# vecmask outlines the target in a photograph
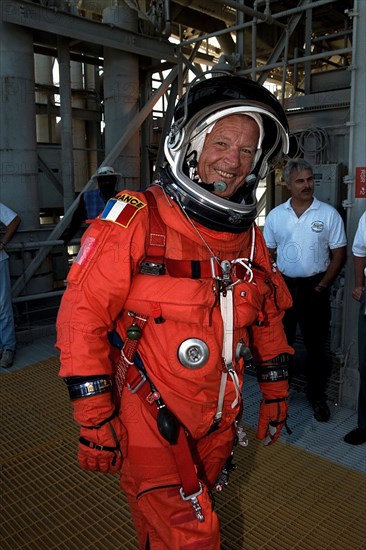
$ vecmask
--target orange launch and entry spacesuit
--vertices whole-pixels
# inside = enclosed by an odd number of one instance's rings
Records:
[[[253,355],[263,398],[260,408],[257,436],[269,445],[277,439],[287,417],[288,376],[287,367],[288,354],[294,351],[287,344],[281,321],[285,309],[291,305],[291,299],[282,278],[270,261],[261,233],[254,223],[250,208],[245,228],[239,205],[239,214],[229,211],[227,231],[200,222],[195,213],[190,217],[178,199],[160,184],[149,188],[145,193],[126,190],[108,202],[100,218],[94,221],[84,235],[80,252],[69,273],[68,286],[62,301],[57,322],[58,337],[57,344],[61,351],[61,375],[66,381],[74,408],[74,418],[81,427],[78,459],[82,467],[107,473],[120,472],[121,487],[127,494],[141,549],[162,550],[220,550],[219,522],[211,502],[210,491],[223,485],[220,475],[228,466],[242,415],[242,389],[245,360]],[[110,344],[120,340],[121,351]]]

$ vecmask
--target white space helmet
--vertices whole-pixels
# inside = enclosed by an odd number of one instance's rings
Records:
[[[237,233],[247,230],[257,215],[256,207],[257,203],[255,193],[259,180],[264,178],[288,151],[289,144],[287,119],[281,104],[267,89],[255,82],[243,77],[226,75],[207,79],[194,84],[179,101],[175,109],[173,122],[170,132],[165,140],[164,149],[168,165],[160,172],[160,183],[167,191],[193,219],[212,229]],[[217,121],[230,114],[243,114],[255,119],[261,131],[251,171],[238,191],[229,200],[213,194],[212,190],[220,190],[220,182],[208,185],[202,184],[192,176],[190,169],[192,158],[198,159],[201,152],[205,136]]]

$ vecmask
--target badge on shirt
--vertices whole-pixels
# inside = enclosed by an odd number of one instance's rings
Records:
[[[108,201],[100,217],[100,219],[113,222],[123,227],[127,228],[134,217],[138,212],[140,210],[146,206],[146,203],[142,201],[138,198],[128,193],[124,193],[115,198],[113,198]]]
[[[324,229],[324,222],[320,221],[313,221],[311,225],[312,232],[313,231],[318,233],[323,231]]]

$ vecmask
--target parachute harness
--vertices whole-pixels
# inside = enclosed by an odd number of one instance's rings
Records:
[[[234,318],[234,306],[233,289],[235,285],[243,281],[245,279],[239,279],[233,283],[232,276],[236,273],[235,266],[238,264],[246,269],[244,277],[251,283],[253,279],[253,272],[250,266],[253,260],[255,247],[255,230],[253,225],[252,230],[252,243],[251,247],[250,258],[237,258],[231,261],[223,260],[219,265],[221,269],[221,275],[217,274],[218,259],[214,257],[211,258],[212,279],[214,279],[220,302],[220,308],[223,324],[223,345],[222,362],[224,369],[222,373],[219,393],[217,410],[214,419],[214,424],[218,424],[222,418],[224,398],[228,375],[230,375],[235,388],[235,398],[231,405],[233,409],[239,404],[240,388],[238,376],[235,370],[233,354]]]

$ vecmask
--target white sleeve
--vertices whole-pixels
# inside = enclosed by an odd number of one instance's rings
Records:
[[[0,202],[0,221],[3,225],[8,226],[14,219],[17,215],[15,212]]]
[[[277,248],[277,244],[274,233],[272,223],[272,217],[270,212],[266,217],[263,231],[263,235],[266,243],[267,248],[275,249]]]
[[[346,235],[343,221],[339,213],[334,209],[334,215],[332,219],[330,231],[329,247],[331,250],[334,249],[346,246],[347,244],[347,239]]]
[[[354,256],[361,257],[366,257],[366,212],[364,212],[359,221],[357,230],[354,239],[352,249]]]

